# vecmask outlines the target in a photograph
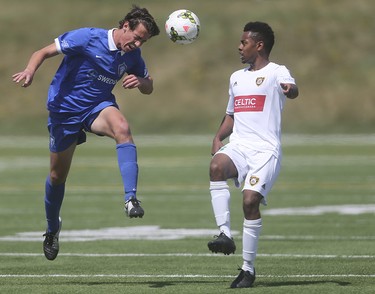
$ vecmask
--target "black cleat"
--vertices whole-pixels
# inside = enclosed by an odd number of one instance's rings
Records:
[[[255,267],[254,269],[254,274],[252,274],[248,271],[243,271],[245,270],[239,269],[241,270],[239,274],[235,280],[234,280],[230,286],[230,288],[247,288],[252,287],[256,277],[255,272]]]
[[[125,211],[126,215],[130,218],[138,218],[136,217],[142,218],[144,214],[144,210],[143,209],[140,205],[140,201],[134,198],[131,199],[125,202]]]
[[[59,236],[61,229],[62,225],[62,221],[60,217],[59,219],[59,228],[57,232],[55,233],[47,233],[47,232],[43,235],[45,238],[43,244],[43,249],[45,257],[49,260],[53,260],[57,257],[59,250]]]
[[[222,231],[219,236],[214,236],[215,239],[208,242],[208,247],[212,252],[217,253],[219,252],[228,255],[235,252],[236,248],[235,244],[232,238],[227,237]]]

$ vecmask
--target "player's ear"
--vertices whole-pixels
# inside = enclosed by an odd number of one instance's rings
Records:
[[[262,41],[258,41],[256,45],[257,50],[260,51],[264,48],[264,42]]]
[[[122,28],[123,29],[126,31],[129,27],[129,22],[127,21],[125,21]]]

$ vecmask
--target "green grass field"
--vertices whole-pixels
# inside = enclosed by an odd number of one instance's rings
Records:
[[[144,219],[127,219],[123,213],[122,188],[112,141],[90,135],[87,144],[78,147],[68,182],[62,211],[63,229],[60,239],[60,254],[55,261],[47,261],[42,254],[42,235],[45,228],[43,200],[44,182],[48,167],[47,137],[2,137],[0,143],[0,293],[227,293],[231,282],[237,274],[237,267],[242,264],[241,230],[242,226],[241,199],[239,191],[232,188],[232,224],[238,249],[235,255],[227,256],[210,254],[206,244],[216,232],[208,189],[208,169],[211,136],[145,136],[135,137],[138,148],[140,172],[138,196],[146,211]],[[282,172],[269,198],[269,206],[263,209],[263,228],[256,265],[257,278],[254,289],[232,291],[259,293],[374,293],[375,281],[375,213],[375,135],[310,136],[285,135],[284,140],[284,156]]]

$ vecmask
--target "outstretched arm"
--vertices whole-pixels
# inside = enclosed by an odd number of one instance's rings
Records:
[[[26,67],[23,71],[17,73],[12,76],[13,80],[13,82],[18,83],[24,80],[22,87],[26,87],[30,86],[33,80],[35,73],[40,66],[44,61],[46,59],[57,55],[58,53],[55,43],[53,43],[33,53]]]

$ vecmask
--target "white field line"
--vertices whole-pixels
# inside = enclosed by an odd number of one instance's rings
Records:
[[[182,239],[188,237],[206,237],[217,234],[217,230],[211,229],[163,229],[157,226],[138,226],[136,227],[110,228],[105,228],[94,230],[73,230],[63,231],[60,236],[63,237],[64,243],[71,242],[86,242],[102,240],[110,241],[117,240],[173,240]],[[361,241],[370,241],[375,240],[375,236],[300,236],[270,235],[260,236],[260,240],[266,240],[271,241],[275,240],[280,241],[315,241],[319,240],[324,241],[338,241],[342,240]],[[44,232],[39,231],[37,232],[21,232],[14,235],[6,236],[0,236],[0,242],[42,242],[42,236]],[[232,230],[232,235],[241,240],[242,238],[239,231]]]
[[[221,254],[205,253],[202,254],[198,253],[172,253],[158,254],[128,253],[110,254],[88,253],[89,254],[81,253],[60,253],[58,257],[96,257],[94,258],[103,257],[167,257],[227,257]],[[375,255],[334,255],[330,254],[326,255],[319,255],[311,254],[313,255],[303,254],[257,254],[257,257],[264,258],[309,258],[332,259],[375,259]],[[45,256],[41,253],[5,253],[0,253],[0,256],[7,257],[36,257]],[[243,256],[240,254],[235,254],[232,256]]]
[[[19,274],[21,275],[13,274],[1,274],[0,278],[184,278],[188,279],[193,278],[231,278],[236,277],[231,275],[201,275],[197,274],[175,275],[155,275],[113,274],[81,274],[77,275],[63,274]],[[93,254],[62,253],[58,257],[66,256],[64,257],[145,257],[222,257],[225,255],[207,254],[175,253],[161,254]],[[317,275],[258,275],[259,278],[309,278],[313,279],[326,278],[375,278],[375,274],[360,275],[356,274],[346,274],[342,275],[334,274],[329,275],[323,274]],[[362,259],[375,258],[375,256],[367,255],[317,255],[283,254],[258,254],[258,257],[264,257],[299,258],[340,258],[349,259],[358,258]],[[11,257],[40,257],[44,254],[30,253],[0,253],[0,256]]]
[[[142,275],[128,274],[130,275],[122,274],[91,274],[93,275],[85,274],[78,275],[66,274],[34,274],[36,275],[28,274],[22,274],[18,275],[14,274],[1,274],[0,278],[216,278],[231,278],[236,277],[231,275],[201,275],[197,274],[175,275]],[[375,274],[362,275],[354,274],[344,274],[340,275],[336,274],[327,275],[321,274],[319,275],[257,275],[258,278],[281,278],[279,279],[288,278],[347,278],[375,278]]]

